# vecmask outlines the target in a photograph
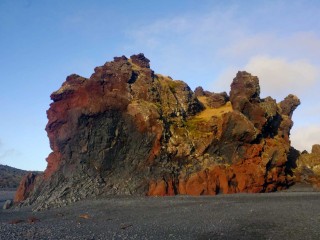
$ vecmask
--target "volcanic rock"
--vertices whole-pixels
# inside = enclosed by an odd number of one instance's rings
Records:
[[[194,95],[197,97],[205,96],[205,94],[204,89],[200,86],[198,87],[194,90]]]
[[[47,112],[48,122],[46,127],[52,151],[47,158],[48,166],[44,173],[40,175],[24,190],[30,181],[25,179],[21,184],[18,192],[27,192],[16,197],[16,201],[24,200],[24,204],[32,204],[36,210],[66,205],[84,198],[114,194],[134,194],[154,196],[185,194],[194,195],[247,192],[268,192],[286,188],[292,183],[291,173],[288,161],[290,150],[289,134],[293,123],[291,119],[294,110],[300,102],[297,97],[290,95],[279,104],[270,97],[260,99],[260,90],[259,79],[244,71],[239,71],[231,84],[230,98],[226,93],[212,93],[197,87],[195,94],[186,83],[155,73],[150,69],[149,61],[142,53],[128,58],[123,56],[94,69],[94,73],[88,79],[74,74],[68,77],[59,90],[51,94],[52,104]]]
[[[223,93],[213,93],[208,96],[208,98],[207,103],[209,107],[213,108],[217,108],[221,107],[226,104],[229,100],[229,97],[226,92],[221,92]]]
[[[282,111],[282,114],[287,115],[291,117],[293,112],[300,104],[300,100],[295,96],[291,94],[284,99],[284,100],[280,102],[280,106]]]
[[[229,97],[226,92],[219,93],[215,93],[207,91],[204,91],[202,87],[197,87],[194,92],[194,95],[199,98],[204,97],[206,97],[206,104],[211,108],[218,108],[224,105],[229,101]],[[205,98],[201,98],[203,99]]]
[[[37,174],[31,172],[29,173],[23,177],[21,181],[17,191],[15,195],[14,202],[17,203],[22,201],[29,197],[30,194],[33,190]]]
[[[296,164],[297,168],[295,169],[295,173],[296,181],[299,182],[308,183],[319,189],[320,189],[320,144],[316,144],[312,146],[312,152],[310,153],[305,152],[299,155],[297,159]]]

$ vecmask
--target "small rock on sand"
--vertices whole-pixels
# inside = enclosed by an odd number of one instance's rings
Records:
[[[3,206],[3,209],[8,209],[13,205],[13,201],[11,200],[6,200],[6,201]]]

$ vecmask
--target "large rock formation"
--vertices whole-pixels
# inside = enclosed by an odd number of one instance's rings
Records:
[[[33,204],[38,209],[64,205],[80,199],[92,196],[114,194],[172,195],[179,194],[188,194],[193,195],[246,192],[269,192],[285,188],[292,183],[288,161],[290,150],[289,134],[293,123],[291,119],[293,110],[300,104],[298,97],[290,95],[278,104],[271,96],[261,100],[259,82],[258,78],[246,72],[238,72],[232,83],[229,96],[225,93],[211,93],[200,88],[194,93],[186,83],[153,72],[150,68],[148,59],[141,53],[127,58],[123,56],[96,68],[89,79],[73,74],[68,77],[60,89],[50,95],[53,102],[47,112],[49,121],[46,127],[52,151],[47,159],[48,165],[43,175],[37,176],[33,190],[23,204]]]

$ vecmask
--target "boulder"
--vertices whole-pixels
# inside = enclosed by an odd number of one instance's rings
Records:
[[[208,106],[209,106],[213,108],[217,108],[221,107],[226,104],[229,100],[229,98],[226,92],[221,92],[223,93],[212,93],[208,95],[208,98],[207,102]]]
[[[197,98],[198,97],[205,96],[205,93],[202,87],[200,86],[198,87],[194,90],[194,93]]]
[[[5,210],[11,208],[13,204],[13,201],[11,200],[6,200],[3,206],[4,211]]]

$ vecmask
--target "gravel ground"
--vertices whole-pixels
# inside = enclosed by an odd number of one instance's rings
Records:
[[[0,239],[125,239],[269,239],[320,239],[320,192],[313,192],[311,188],[297,187],[289,191],[265,194],[241,194],[193,197],[187,196],[163,197],[112,197],[104,199],[87,200],[75,203],[71,206],[39,212],[32,212],[30,208],[4,210],[0,210]],[[15,224],[9,223],[18,220],[23,222]]]

